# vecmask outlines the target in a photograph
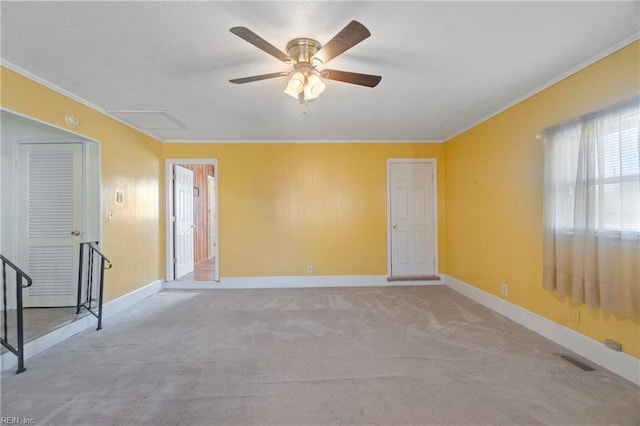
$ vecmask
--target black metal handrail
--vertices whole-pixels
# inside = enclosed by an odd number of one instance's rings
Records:
[[[104,271],[111,268],[112,264],[97,247],[98,241],[80,243],[77,301],[77,307],[76,314],[80,313],[83,307],[98,319],[97,331],[102,328],[103,293],[104,287]],[[92,309],[93,302],[96,302],[92,297],[94,285],[97,286],[99,294],[97,302],[97,312]],[[95,265],[99,265],[99,275],[97,283],[94,277]],[[83,282],[85,283],[85,296],[84,301],[82,296]],[[85,251],[87,254],[87,260],[85,269],[84,257]],[[86,277],[85,281],[82,280]]]
[[[23,306],[22,289],[32,286],[32,279],[23,271],[4,256],[0,254],[0,258],[2,262],[3,315],[3,333],[0,339],[0,343],[10,351],[16,355],[18,359],[18,366],[16,374],[26,371],[24,364],[24,342],[23,319]],[[8,311],[7,300],[7,265],[16,272],[16,296],[17,302],[16,306],[17,348],[9,343],[8,334],[7,311]],[[21,284],[24,278],[26,285]]]

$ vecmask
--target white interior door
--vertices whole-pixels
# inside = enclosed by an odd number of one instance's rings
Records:
[[[193,271],[194,269],[194,228],[193,219],[194,215],[193,210],[193,171],[177,165],[174,165],[174,172],[175,177],[174,184],[174,214],[176,219],[174,228],[175,238],[174,248],[175,252],[175,278],[177,279]]]
[[[389,161],[389,165],[390,229],[391,276],[432,276],[436,274],[435,204],[434,177],[434,162]]]
[[[79,246],[84,226],[82,218],[83,206],[82,192],[83,180],[83,156],[81,143],[57,143],[35,144],[19,144],[17,192],[19,205],[18,226],[18,247],[20,261],[34,282],[24,293],[24,306],[37,307],[73,306],[76,302]]]

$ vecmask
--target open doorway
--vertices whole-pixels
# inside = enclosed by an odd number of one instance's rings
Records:
[[[166,162],[167,182],[167,280],[177,284],[195,282],[219,282],[217,199],[217,186],[218,168],[216,159],[201,160],[171,159]]]

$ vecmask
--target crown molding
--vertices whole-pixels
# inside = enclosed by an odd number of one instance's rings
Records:
[[[441,144],[445,142],[444,140],[417,141],[407,140],[306,140],[308,141],[302,140],[298,141],[294,140],[231,140],[227,141],[213,140],[204,140],[166,139],[162,142],[169,143],[220,144]]]
[[[535,95],[552,86],[608,56],[640,39],[640,33],[635,33],[630,36],[623,39],[613,44],[604,50],[546,82],[512,101],[481,119],[463,128],[457,132],[443,140],[446,142],[483,123],[514,106]]]
[[[51,82],[4,59],[0,59],[0,65],[51,90],[83,105],[124,125],[149,137],[159,142],[164,142],[163,140],[145,130],[138,128],[123,120],[111,114],[103,108],[67,90]]]

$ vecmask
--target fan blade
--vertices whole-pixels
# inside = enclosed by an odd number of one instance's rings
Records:
[[[382,77],[380,76],[365,74],[342,71],[326,69],[321,72],[321,77],[326,79],[338,81],[370,87],[375,87],[381,81]]]
[[[357,21],[353,20],[338,33],[315,54],[313,58],[318,59],[324,64],[357,44],[370,36],[371,34],[366,27]]]
[[[292,58],[291,58],[285,53],[280,50],[247,28],[245,27],[234,27],[230,29],[230,32],[262,50],[271,55],[284,62],[293,62]]]
[[[274,78],[287,76],[290,73],[284,72],[277,72],[275,73],[265,74],[247,77],[229,80],[232,83],[238,84],[242,84],[257,81]]]

